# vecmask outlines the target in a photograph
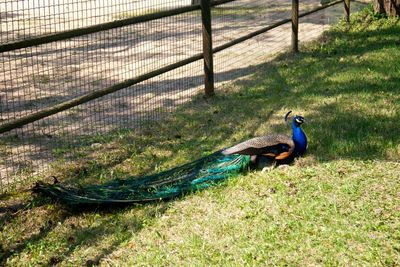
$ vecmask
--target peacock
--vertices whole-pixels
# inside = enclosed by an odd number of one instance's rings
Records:
[[[83,187],[74,187],[63,185],[57,181],[50,183],[38,182],[33,189],[34,192],[56,199],[68,205],[96,204],[141,203],[159,200],[165,200],[174,198],[190,192],[205,189],[217,183],[244,172],[253,167],[260,159],[265,158],[278,162],[288,162],[299,156],[304,154],[307,148],[307,138],[301,127],[305,119],[301,116],[295,116],[292,120],[292,137],[281,134],[274,134],[253,138],[226,149],[215,152],[209,155],[183,165],[156,174],[124,179],[116,179],[100,185],[90,185]],[[284,118],[288,122],[289,111]]]
[[[300,116],[295,116],[292,121],[291,128],[292,126],[292,137],[284,134],[271,134],[253,138],[233,146],[222,151],[223,155],[232,155],[236,154],[245,155],[250,155],[251,161],[255,166],[259,166],[258,162],[259,162],[264,158],[264,162],[265,164],[265,159],[274,161],[279,164],[291,162],[295,157],[303,155],[307,148],[307,138],[301,126],[304,122],[304,117]],[[285,116],[285,121],[288,122],[288,117],[291,112],[290,110]]]

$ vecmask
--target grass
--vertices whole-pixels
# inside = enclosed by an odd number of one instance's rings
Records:
[[[329,265],[400,266],[400,162],[399,127],[400,93],[400,24],[397,19],[375,18],[369,9],[353,17],[350,29],[344,24],[340,24],[316,42],[303,47],[298,55],[285,54],[273,61],[257,66],[257,73],[219,90],[215,98],[208,100],[199,98],[181,108],[165,121],[148,126],[140,135],[123,130],[104,138],[96,137],[96,145],[80,149],[73,164],[58,163],[49,175],[55,175],[65,183],[100,183],[112,178],[160,171],[194,159],[233,143],[268,132],[289,131],[281,118],[289,109],[305,116],[307,123],[304,127],[310,141],[308,154],[287,168],[278,168],[266,173],[250,172],[213,188],[185,196],[174,201],[114,208],[89,210],[73,210],[39,197],[32,197],[29,192],[10,193],[0,197],[0,265],[17,266],[56,265],[65,266],[98,265],[254,265]]]

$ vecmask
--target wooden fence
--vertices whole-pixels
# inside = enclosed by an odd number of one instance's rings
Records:
[[[0,122],[0,134],[8,135],[12,135],[22,127],[34,126],[34,123],[40,120],[65,111],[69,111],[73,108],[149,80],[153,78],[200,60],[204,60],[204,80],[200,86],[204,86],[204,93],[205,97],[211,97],[215,94],[214,87],[214,55],[224,50],[272,30],[282,25],[291,23],[292,38],[291,39],[291,49],[294,54],[299,52],[298,40],[299,26],[299,18],[306,16],[334,5],[343,4],[345,17],[346,21],[349,22],[350,9],[350,0],[339,0],[333,1],[303,13],[299,13],[299,0],[292,0],[291,16],[285,19],[274,21],[271,25],[259,27],[256,31],[248,32],[240,37],[233,39],[214,47],[212,27],[211,27],[213,20],[211,11],[213,7],[236,1],[237,0],[193,0],[190,5],[156,12],[137,16],[131,16],[113,21],[49,34],[43,36],[41,35],[0,44],[0,53],[14,52],[20,49],[32,48],[42,45],[66,40],[114,29],[119,29],[126,26],[139,24],[179,15],[195,11],[201,11],[202,35],[202,51],[198,50],[197,54],[191,54],[182,59],[174,61],[174,63],[163,66],[131,78],[119,80],[109,86],[98,89],[54,103],[31,112],[21,113],[17,116],[12,117],[4,122]],[[2,182],[2,174],[0,171],[0,193],[4,191],[5,187]],[[3,177],[7,177],[7,172]],[[3,165],[7,166],[7,162]]]
[[[202,12],[203,36],[203,53],[192,56],[175,63],[114,85],[50,107],[31,114],[0,125],[0,134],[33,122],[71,108],[136,84],[201,59],[204,59],[204,84],[206,97],[211,97],[214,93],[213,54],[273,29],[286,23],[292,22],[292,52],[298,52],[298,22],[300,18],[337,4],[344,3],[346,21],[349,22],[350,10],[350,0],[337,0],[299,15],[299,0],[292,0],[292,14],[291,18],[285,19],[244,36],[233,40],[220,46],[213,48],[211,24],[211,7],[234,1],[236,0],[201,0],[200,5],[196,4],[189,6],[150,14],[107,23],[63,32],[47,36],[0,45],[0,53],[38,45],[62,40],[111,29],[158,19],[176,15],[196,10],[200,8]]]

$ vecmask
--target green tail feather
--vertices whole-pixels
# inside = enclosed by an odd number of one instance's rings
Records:
[[[164,199],[170,199],[191,191],[199,190],[207,188],[218,182],[237,175],[247,168],[250,163],[250,157],[246,155],[231,155],[225,156],[219,151],[212,154],[175,168],[157,174],[138,177],[133,177],[125,180],[117,179],[101,185],[90,185],[80,189],[57,184],[38,183],[33,190],[60,200],[65,203],[73,205],[80,204],[100,204],[125,203],[146,202]]]

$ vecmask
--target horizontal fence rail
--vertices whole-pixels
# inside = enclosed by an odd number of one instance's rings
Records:
[[[44,36],[20,41],[8,43],[0,45],[0,53],[39,45],[63,40],[90,34],[104,31],[131,25],[142,23],[159,19],[182,14],[202,9],[200,4],[196,4],[194,5],[186,6],[182,7],[158,12],[115,21],[82,28],[65,31],[54,34]],[[216,0],[211,2],[211,6],[216,6],[235,1],[237,0]]]
[[[69,109],[90,101],[142,82],[162,74],[194,62],[204,58],[203,53],[200,53],[164,67],[155,70],[131,79],[128,79],[122,82],[95,92],[90,93],[53,106],[14,120],[0,125],[0,134],[23,126],[33,122]],[[193,11],[201,8],[200,5],[189,6],[142,16],[134,18],[94,26],[83,29],[74,30],[60,33],[44,37],[2,45],[0,45],[0,52],[8,51],[51,42],[58,41],[91,33],[143,22]],[[235,39],[212,49],[213,54],[219,52],[247,40],[267,32],[284,24],[291,22],[291,17],[277,22],[241,37]],[[298,15],[299,18],[306,16],[329,7],[343,2],[343,0],[337,0]],[[212,6],[220,5],[236,0],[218,0],[211,3]]]

